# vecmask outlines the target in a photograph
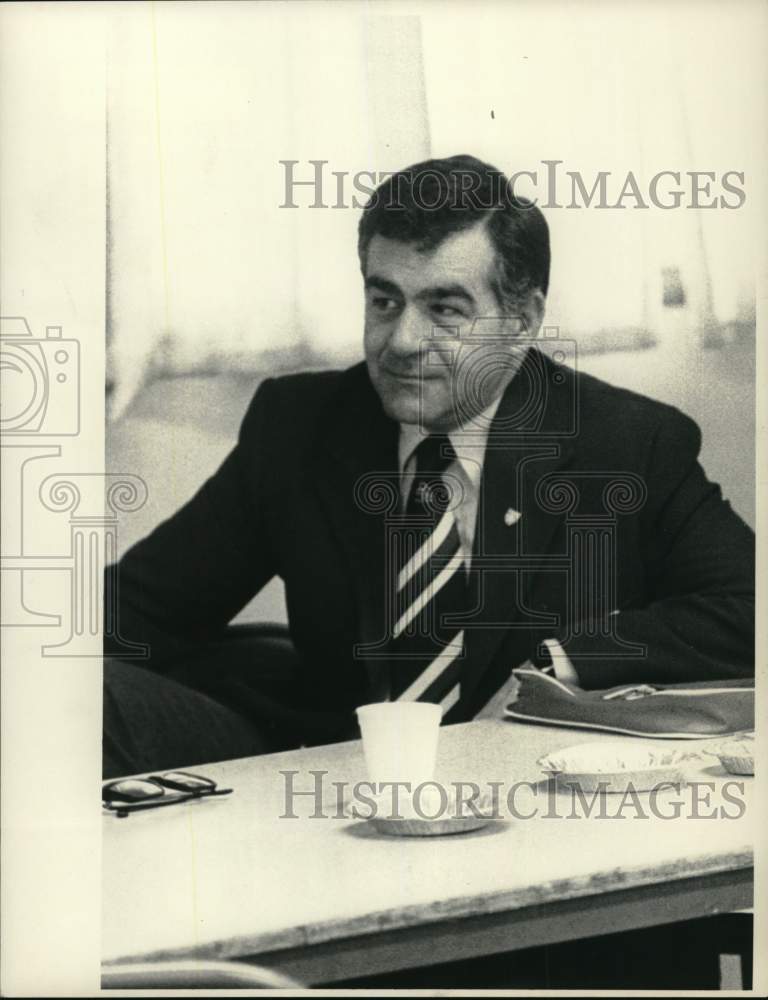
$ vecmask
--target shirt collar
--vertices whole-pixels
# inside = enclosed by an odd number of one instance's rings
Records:
[[[465,474],[474,485],[478,485],[481,477],[484,457],[490,426],[500,404],[502,392],[484,411],[447,434]],[[399,440],[399,467],[402,472],[417,446],[424,438],[426,432],[418,424],[401,424]]]

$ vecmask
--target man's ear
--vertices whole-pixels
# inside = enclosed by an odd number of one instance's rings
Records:
[[[525,328],[524,335],[530,338],[536,338],[544,319],[546,304],[545,296],[539,289],[535,289],[528,296],[523,306],[521,311],[525,319]]]
[[[537,289],[530,293],[518,306],[514,315],[509,314],[505,320],[507,332],[517,338],[532,339],[537,336],[544,318],[546,302],[545,298],[541,291]]]

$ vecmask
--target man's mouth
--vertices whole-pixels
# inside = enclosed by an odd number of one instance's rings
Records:
[[[429,375],[419,370],[413,371],[401,371],[393,369],[386,365],[381,367],[384,374],[399,381],[411,383],[434,381],[440,377],[437,374]]]

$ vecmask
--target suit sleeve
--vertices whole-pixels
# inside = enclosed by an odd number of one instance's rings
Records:
[[[277,571],[264,516],[266,483],[274,484],[266,447],[269,440],[269,400],[271,381],[260,385],[243,420],[237,444],[214,475],[208,479],[189,502],[126,553],[117,565],[106,570],[107,606],[114,607],[116,631],[121,639],[149,646],[148,666],[160,667],[215,637]],[[105,654],[119,658],[125,647],[112,635],[105,636]]]
[[[721,496],[720,487],[708,481],[698,460],[701,437],[697,424],[675,410],[658,425],[645,475],[650,495],[641,517],[641,542],[645,556],[650,600],[621,609],[612,622],[620,639],[645,646],[645,655],[628,659],[608,655],[615,646],[606,642],[606,657],[594,657],[595,639],[572,638],[565,647],[584,688],[599,688],[634,681],[682,682],[696,680],[751,677],[754,673],[754,534]],[[587,645],[592,655],[581,656]]]

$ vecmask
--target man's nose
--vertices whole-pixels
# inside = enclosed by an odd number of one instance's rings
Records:
[[[406,307],[399,316],[391,332],[388,343],[389,350],[399,355],[411,355],[420,352],[423,342],[429,333],[429,328],[419,314],[417,310],[411,307]]]

